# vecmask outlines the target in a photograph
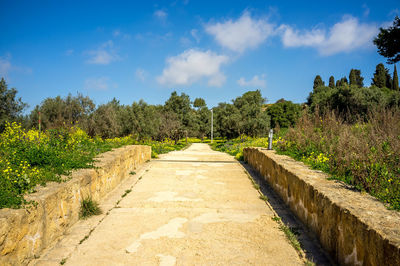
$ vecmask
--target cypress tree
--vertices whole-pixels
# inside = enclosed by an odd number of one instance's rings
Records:
[[[314,80],[313,90],[315,91],[316,88],[323,86],[325,86],[324,82],[323,82],[321,77],[318,75],[317,75]]]
[[[375,71],[374,76],[372,79],[372,84],[380,88],[383,88],[387,86],[390,81],[388,83],[387,79],[388,75],[390,77],[387,70],[382,63],[381,63],[376,66],[376,70]]]
[[[349,76],[350,85],[356,85],[356,78],[355,69],[351,69]]]
[[[333,76],[330,76],[329,81],[329,86],[330,88],[334,88],[335,86],[335,81]]]
[[[364,79],[361,75],[361,71],[357,69],[351,69],[349,76],[350,85],[356,86],[360,88],[363,87],[363,79]]]
[[[392,89],[398,91],[399,91],[399,84],[397,70],[396,66],[395,64],[394,69],[393,76]]]

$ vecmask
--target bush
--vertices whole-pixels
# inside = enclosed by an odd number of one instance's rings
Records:
[[[361,119],[353,124],[344,123],[344,119],[332,112],[321,115],[304,115],[295,127],[287,132],[285,137],[274,141],[274,147],[280,152],[310,165],[314,168],[319,169],[331,174],[335,178],[354,186],[358,189],[369,193],[395,209],[400,210],[400,111],[385,109],[368,113],[367,122]]]

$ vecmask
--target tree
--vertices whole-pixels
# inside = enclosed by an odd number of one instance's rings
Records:
[[[382,88],[386,87],[391,88],[391,78],[389,74],[389,70],[385,68],[383,64],[381,63],[376,66],[376,70],[375,71],[374,76],[372,79],[372,85],[374,85],[380,88]]]
[[[361,71],[357,69],[351,69],[349,76],[350,85],[356,86],[360,88],[363,87],[364,84],[363,83],[364,78],[362,77],[361,76]]]
[[[77,97],[70,94],[66,97],[62,98],[58,96],[54,98],[45,98],[40,105],[36,106],[34,110],[30,113],[30,127],[37,127],[39,118],[39,112],[41,112],[41,117],[42,125],[43,129],[47,129],[56,128],[78,124],[86,129],[89,115],[94,111],[95,105],[92,100],[88,97],[84,97],[83,95],[78,93]]]
[[[15,88],[9,89],[3,77],[0,82],[0,131],[1,133],[4,129],[6,121],[11,122],[17,120],[23,110],[28,104],[22,102],[21,98],[16,99],[17,90]]]
[[[396,91],[399,91],[399,84],[397,70],[396,66],[395,64],[394,69],[393,76],[392,89]]]
[[[335,81],[333,76],[330,76],[329,81],[329,86],[330,88],[334,88],[335,86]]]
[[[348,84],[348,82],[347,77],[344,77],[339,80],[337,80],[336,85],[336,87],[345,86],[349,85]]]
[[[193,103],[193,106],[197,108],[205,107],[206,105],[205,100],[201,98],[196,98]]]
[[[269,106],[268,107],[266,111],[267,113],[271,118],[271,127],[275,128],[278,124],[281,128],[287,128],[291,126],[294,126],[300,116],[302,108],[299,104],[295,104],[290,101],[286,101],[282,99],[276,102],[276,103]]]
[[[400,61],[400,17],[396,16],[391,27],[387,28],[388,29],[381,28],[379,33],[377,37],[373,41],[376,46],[377,46],[379,54],[387,58],[387,63],[391,64],[395,64],[396,62]]]
[[[313,90],[314,90],[319,87],[324,86],[325,86],[324,82],[323,82],[321,77],[318,75],[317,75],[314,80]]]
[[[118,120],[118,107],[115,102],[111,102],[99,106],[96,110],[90,117],[89,134],[99,136],[103,138],[112,138],[116,137],[120,135],[121,125]]]

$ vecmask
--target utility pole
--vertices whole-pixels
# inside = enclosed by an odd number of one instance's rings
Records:
[[[213,109],[211,109],[211,143],[213,143]]]

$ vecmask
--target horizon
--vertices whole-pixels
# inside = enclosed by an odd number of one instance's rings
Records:
[[[273,103],[282,98],[297,103],[303,103],[310,92],[316,75],[320,75],[326,84],[331,75],[338,79],[349,74],[352,68],[361,70],[365,86],[369,86],[377,64],[384,63],[392,75],[393,65],[386,64],[386,59],[378,54],[372,42],[379,28],[391,25],[395,16],[399,14],[399,4],[394,1],[385,1],[385,5],[371,1],[336,1],[332,3],[309,1],[307,5],[297,6],[295,1],[280,3],[257,1],[213,2],[184,0],[140,3],[121,1],[113,4],[103,1],[96,2],[95,6],[88,2],[61,2],[43,1],[41,5],[28,1],[2,1],[3,15],[0,19],[3,30],[3,37],[0,41],[0,76],[5,78],[9,88],[17,88],[18,96],[30,106],[23,113],[28,113],[46,98],[80,93],[91,98],[97,106],[108,102],[115,98],[125,105],[142,99],[149,104],[163,104],[173,91],[187,94],[192,99],[203,98],[210,109],[221,102],[228,102],[248,91],[260,90],[267,103]]]

